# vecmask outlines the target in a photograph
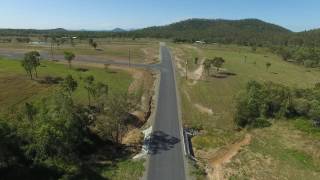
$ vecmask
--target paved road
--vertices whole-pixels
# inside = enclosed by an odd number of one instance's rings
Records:
[[[162,57],[162,62],[159,66],[161,72],[161,76],[159,94],[158,105],[156,115],[156,117],[153,128],[153,132],[151,138],[149,165],[147,175],[147,180],[182,180],[186,179],[185,174],[185,168],[184,163],[183,150],[180,133],[180,126],[179,124],[175,81],[172,62],[171,56],[168,49],[164,46],[161,46],[160,52]]]

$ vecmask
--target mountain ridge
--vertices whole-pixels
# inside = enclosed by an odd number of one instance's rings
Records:
[[[161,38],[172,39],[176,42],[194,42],[200,40],[210,43],[224,43],[229,44],[231,43],[243,45],[259,46],[280,45],[311,45],[320,44],[320,29],[313,29],[308,31],[294,32],[281,26],[258,19],[252,18],[235,20],[221,19],[209,19],[193,18],[161,26],[154,26],[140,29],[130,30],[125,30],[120,28],[116,28],[112,30],[104,31],[92,31],[70,30],[59,28],[48,30],[24,29],[0,29],[0,36],[36,36],[40,35],[45,36],[77,36],[85,38],[116,37],[139,38],[149,37],[150,38]]]

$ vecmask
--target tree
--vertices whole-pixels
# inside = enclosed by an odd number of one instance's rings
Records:
[[[35,71],[35,75],[37,79],[38,75],[37,69],[40,65],[40,53],[36,51],[32,51],[28,53],[30,55],[28,55],[32,63],[34,71]]]
[[[269,62],[267,62],[266,65],[266,70],[268,71],[272,64]]]
[[[72,37],[70,37],[70,44],[73,48],[75,45],[74,38]]]
[[[26,102],[24,109],[24,113],[26,116],[27,120],[31,122],[33,121],[35,116],[37,112],[37,110],[33,104],[27,103]]]
[[[25,58],[22,62],[22,65],[25,70],[29,76],[32,81],[33,78],[33,74],[32,73],[33,67],[32,63]]]
[[[261,115],[261,104],[263,104],[263,95],[262,90],[263,86],[257,82],[255,81],[249,81],[246,88],[246,93],[242,94],[239,94],[238,99],[237,97],[236,110],[235,117],[234,119],[236,124],[241,127],[245,127],[245,126],[253,124],[256,119]]]
[[[129,95],[125,94],[122,94],[118,95],[114,95],[109,98],[108,104],[106,108],[105,109],[104,114],[106,115],[107,121],[104,122],[110,124],[108,125],[110,129],[106,132],[106,129],[100,129],[102,134],[104,132],[106,133],[110,133],[111,131],[111,136],[114,142],[115,142],[119,144],[122,140],[122,135],[126,129],[127,120],[129,116],[129,112],[135,109],[136,105],[135,101],[133,101],[133,98]]]
[[[203,64],[203,67],[208,77],[210,75],[210,71],[211,65],[212,64],[210,59],[206,59]]]
[[[219,71],[219,70],[225,62],[225,60],[221,57],[215,57],[212,62],[212,65],[217,68],[218,73]]]
[[[93,39],[89,39],[89,45],[92,46],[94,42],[94,40]]]
[[[70,97],[73,91],[74,92],[78,86],[78,84],[76,80],[75,81],[71,75],[68,75],[61,84],[63,90],[69,94]]]
[[[287,61],[290,57],[291,59],[291,55],[290,51],[282,47],[281,47],[278,52],[280,56],[281,56],[284,61]]]
[[[56,42],[57,44],[57,40],[55,36],[52,36],[51,39],[50,48],[51,60],[54,60],[54,48]]]
[[[74,53],[65,51],[64,53],[64,57],[66,61],[67,59],[69,66],[70,69],[71,67],[71,63],[74,58],[75,58],[75,54]]]
[[[310,102],[311,106],[308,116],[313,120],[315,125],[319,125],[320,123],[320,102],[316,100],[313,100]]]
[[[91,75],[84,78],[84,80],[85,86],[84,86],[87,91],[88,101],[88,105],[91,106],[91,97],[95,95],[94,79],[95,78]]]
[[[36,78],[37,76],[37,67],[40,66],[40,56],[39,52],[35,51],[33,51],[26,53],[24,56],[24,60],[22,61],[22,65],[25,70],[30,77],[32,80],[33,78],[33,70],[35,73]]]
[[[70,96],[66,95],[63,93],[58,92],[51,97],[42,100],[37,106],[37,112],[33,119],[34,123],[31,124],[27,119],[22,118],[19,123],[18,126],[19,135],[24,138],[25,142],[23,148],[28,159],[32,160],[35,164],[38,163],[50,166],[63,166],[68,168],[77,160],[75,155],[79,152],[79,146],[83,143],[83,139],[86,135],[87,131],[86,127],[88,123],[86,116],[79,113],[74,109],[76,108]]]
[[[98,107],[100,110],[104,110],[103,109],[107,100],[109,89],[108,85],[100,82],[98,82],[98,83],[94,85],[95,90],[93,91],[95,91],[94,96],[94,98],[98,105]]]
[[[98,45],[93,39],[89,39],[89,45],[93,47],[95,50],[98,46]]]
[[[194,64],[196,64],[197,66],[199,58],[197,57],[195,57],[194,60]]]
[[[95,49],[97,49],[98,45],[95,41],[92,45],[94,48]]]
[[[23,159],[23,153],[21,149],[21,141],[17,134],[16,130],[12,127],[11,126],[8,121],[7,121],[0,119],[0,169],[4,168],[11,167],[19,163],[20,160]]]

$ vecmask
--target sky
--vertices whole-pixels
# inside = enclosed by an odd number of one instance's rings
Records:
[[[302,31],[316,28],[320,28],[320,0],[0,0],[0,28],[29,28],[40,29],[63,28],[71,30],[77,30],[81,29],[92,30],[106,30],[118,27],[127,29],[147,27],[157,25],[164,25],[191,18],[226,19],[234,19],[255,18],[283,26],[294,31]]]

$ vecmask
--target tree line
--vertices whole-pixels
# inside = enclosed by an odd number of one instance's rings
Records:
[[[270,82],[260,83],[256,81],[249,81],[245,91],[239,95],[236,101],[236,111],[234,120],[237,125],[241,127],[266,127],[271,125],[271,119],[286,119],[303,118],[307,121],[311,121],[316,126],[320,127],[320,84],[316,84],[314,88],[303,89],[297,88],[291,88],[278,84]]]
[[[273,53],[277,54],[285,61],[293,62],[304,66],[310,68],[320,67],[320,49],[316,47],[307,47],[303,46],[299,47],[294,47],[278,46],[274,46],[270,48]]]

